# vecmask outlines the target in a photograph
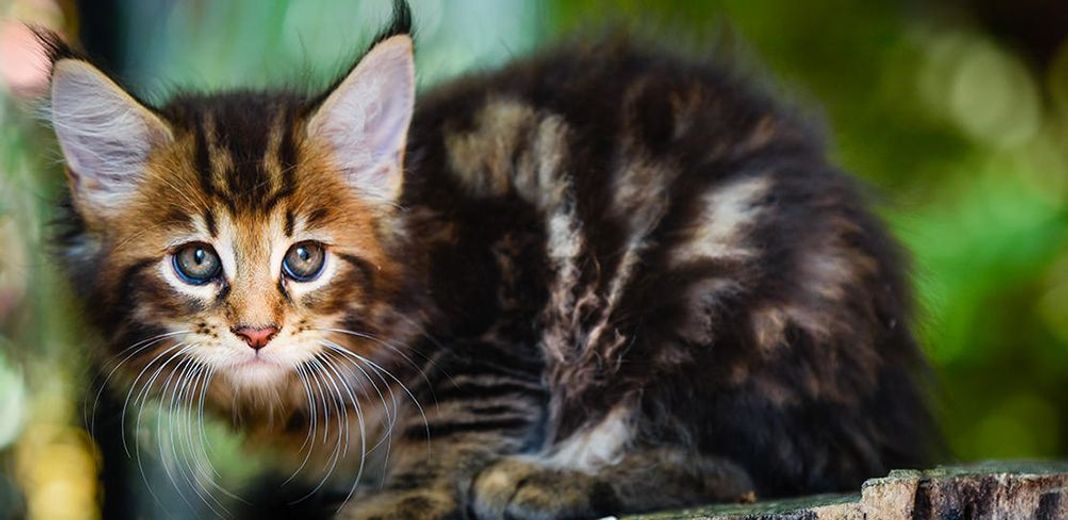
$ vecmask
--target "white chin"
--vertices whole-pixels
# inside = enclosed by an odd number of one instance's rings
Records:
[[[254,360],[235,365],[229,368],[229,375],[233,382],[239,386],[258,387],[273,386],[283,381],[286,377],[289,370],[285,367],[273,362],[266,361],[259,359]]]

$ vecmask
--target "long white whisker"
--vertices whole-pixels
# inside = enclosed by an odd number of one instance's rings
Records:
[[[160,365],[160,370],[187,348],[185,343],[178,343],[156,354],[142,369],[131,384],[124,402],[121,413],[120,425],[122,423],[122,442],[128,457],[132,456],[126,442],[126,412],[132,395],[136,389],[139,394],[134,403],[140,400],[140,393],[143,391],[147,392],[153,383],[158,372],[148,381],[144,383],[141,390],[137,389],[137,383],[151,367],[169,353],[175,352]],[[156,494],[152,487],[143,467],[139,445],[140,438],[135,436],[135,443],[134,454],[142,481],[153,500],[162,507],[164,503]],[[139,425],[142,408],[139,407],[137,424]],[[135,426],[135,432],[139,430],[139,426]]]
[[[187,454],[179,455],[179,449],[183,447],[181,436],[182,432],[180,424],[174,424],[183,418],[183,400],[189,386],[187,380],[191,370],[196,369],[198,364],[194,358],[188,357],[175,368],[171,375],[178,374],[170,394],[170,402],[167,408],[167,439],[173,461],[173,469],[192,490],[197,497],[217,516],[229,516],[224,505],[206,489],[201,485],[196,473],[196,465],[190,465],[186,458]],[[160,442],[161,460],[167,460],[162,451],[162,442]],[[227,513],[226,514],[216,509],[216,504]],[[164,468],[169,477],[168,465],[164,464]],[[165,390],[170,381],[170,376],[164,386]],[[177,484],[172,476],[172,481],[177,489]],[[177,433],[178,441],[174,441]]]
[[[298,364],[296,371],[304,388],[308,405],[308,413],[311,425],[300,448],[299,452],[303,452],[307,449],[302,461],[296,469],[282,484],[284,486],[293,480],[304,468],[311,456],[314,446],[317,410],[315,406],[310,384],[307,379],[308,377],[303,366]]]
[[[387,431],[391,433],[398,417],[398,406],[396,396],[393,391],[392,386],[376,371],[375,373],[386,388],[387,392],[390,394],[393,405],[392,414],[389,407],[386,403],[383,394],[375,381],[360,363],[353,362],[353,360],[345,358],[341,358],[351,363],[355,368],[361,372],[377,393],[383,405],[387,418]],[[334,344],[319,344],[332,351],[339,347]],[[383,436],[369,451],[376,449],[383,441],[387,437]]]
[[[205,466],[207,477],[212,486],[226,496],[245,504],[250,504],[247,500],[233,493],[216,483],[216,479],[221,478],[221,476],[212,463],[209,451],[210,447],[204,427],[204,409],[207,392],[208,392],[215,373],[215,368],[211,367],[206,367],[206,372],[203,378],[197,408],[197,420],[199,424],[199,434],[200,442],[198,443],[199,455]]]
[[[95,435],[95,421],[100,400],[104,391],[107,387],[108,383],[121,366],[138,353],[173,336],[188,333],[188,330],[185,330],[156,335],[139,341],[119,352],[116,356],[121,356],[125,353],[127,353],[124,357],[115,364],[102,381],[91,406],[89,421],[90,426],[89,430],[91,434]],[[130,349],[136,349],[129,353]]]
[[[126,411],[130,403],[130,399],[136,388],[137,384],[148,370],[158,361],[170,352],[184,348],[185,343],[178,343],[165,349],[152,358],[139,372],[131,384],[123,403],[120,419],[120,424],[125,426],[126,422]],[[122,436],[123,446],[128,458],[131,454],[125,436],[125,428],[124,426]]]
[[[168,408],[164,406],[157,412],[156,425],[156,434],[157,446],[161,463],[165,474],[181,500],[191,508],[195,507],[178,484],[171,470],[172,460],[166,457],[163,447],[163,434],[162,429],[166,418],[170,418],[171,414],[167,412]],[[184,348],[166,361],[154,375],[155,376],[174,359],[180,359],[176,367],[172,369],[165,379],[160,391],[161,398],[166,398],[168,389],[173,378],[180,368],[188,363],[189,358],[180,358]],[[149,389],[145,388],[144,399],[139,406],[137,424],[140,425],[141,413],[146,405]],[[154,382],[155,377],[149,381],[149,386]],[[170,403],[173,405],[173,391]],[[138,449],[138,458],[141,451]]]
[[[202,378],[207,369],[198,362],[194,362],[187,376],[187,381],[179,394],[179,402],[183,404],[178,413],[184,419],[180,422],[184,428],[180,431],[179,439],[185,456],[189,461],[191,472],[195,481],[203,488],[207,489],[213,482],[211,474],[206,471],[199,456],[199,452],[194,448],[194,430],[196,426],[194,414],[196,407],[196,400],[195,393],[202,382]]]
[[[183,450],[183,458],[187,460],[189,478],[186,479],[194,489],[205,504],[215,513],[220,516],[231,516],[228,508],[215,496],[211,492],[211,487],[228,494],[225,490],[215,482],[213,472],[208,470],[206,464],[210,467],[210,461],[200,458],[200,453],[194,445],[194,430],[195,424],[193,418],[196,401],[194,394],[198,386],[202,385],[207,369],[203,364],[194,360],[182,376],[187,382],[181,386],[176,402],[179,407],[176,414],[185,429],[176,429],[179,436],[178,446]],[[222,512],[215,509],[212,504],[218,507]]]
[[[320,355],[316,353],[315,360],[316,364],[320,367],[325,382],[329,384],[328,389],[332,388],[334,393],[330,396],[337,414],[336,418],[338,426],[338,437],[335,446],[340,447],[342,439],[342,434],[344,431],[345,446],[346,450],[339,452],[341,457],[347,451],[348,439],[347,417],[343,410],[344,400],[336,380],[323,362]]]
[[[341,431],[339,429],[338,436],[331,458],[329,465],[319,483],[309,492],[291,503],[297,503],[307,499],[319,491],[333,473],[340,458],[341,446]],[[324,377],[329,375],[318,358],[313,358],[310,366],[317,366],[316,374]],[[325,402],[324,396],[324,409],[328,409]],[[340,409],[337,414],[341,415]],[[339,421],[339,428],[342,427]]]
[[[378,371],[375,371],[390,395],[393,406],[393,410],[392,415],[384,397],[376,382],[359,362],[349,358],[343,357],[338,358],[348,362],[362,373],[375,390],[379,397],[387,416],[386,428],[373,447],[365,450],[364,455],[375,450],[384,443],[386,444],[386,450],[383,461],[383,465],[388,465],[388,461],[390,452],[392,435],[399,413],[399,408],[396,397],[391,385],[384,379]],[[333,353],[336,347],[332,345],[320,343],[327,348],[327,352]]]
[[[346,391],[352,401],[357,416],[360,438],[360,447],[361,451],[358,471],[353,483],[346,496],[337,510],[338,513],[353,495],[361,480],[365,467],[365,460],[368,452],[366,441],[366,431],[364,417],[360,406],[358,400],[346,384]],[[324,360],[331,369],[337,374],[340,379],[344,380],[336,364],[330,361],[328,357],[324,355]]]
[[[344,449],[341,453],[342,458],[347,451],[349,438],[348,439],[349,432],[347,427],[346,414],[344,412],[344,399],[341,393],[338,383],[319,353],[314,356],[323,369],[323,373],[334,393],[331,397],[334,402],[337,413],[337,420],[339,431],[339,436],[338,441],[340,441],[342,430],[344,430]]]
[[[430,450],[430,435],[429,424],[423,408],[413,393],[406,385],[390,372],[373,361],[361,355],[343,348],[335,343],[328,340],[324,340],[326,345],[333,350],[347,356],[349,356],[362,362],[375,369],[380,371],[389,377],[401,387],[412,401],[416,407],[422,419],[426,432],[427,446],[428,454]]]
[[[417,364],[399,347],[372,334],[344,329],[330,328],[318,329],[325,332],[330,332],[348,335],[369,340],[389,349],[404,359],[422,378],[429,389],[432,386],[425,373],[426,369]],[[423,355],[427,362],[433,364],[433,360],[427,356]]]
[[[402,357],[417,371],[431,394],[432,399],[436,400],[433,390],[433,386],[426,375],[426,371],[431,368],[441,371],[442,375],[452,381],[452,375],[438,367],[435,359],[421,352],[417,349],[407,349],[422,357],[426,362],[425,366],[418,365],[397,346],[369,333],[336,328],[334,329],[319,329],[324,331],[340,333],[368,339],[388,348]],[[438,339],[426,332],[423,326],[411,318],[401,314],[396,317],[416,326],[423,337],[436,347],[438,352],[445,352],[449,351]]]

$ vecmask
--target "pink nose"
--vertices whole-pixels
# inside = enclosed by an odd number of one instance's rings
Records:
[[[264,347],[277,333],[279,329],[274,325],[263,327],[254,327],[244,326],[236,328],[232,330],[234,334],[240,337],[253,349],[258,350]]]

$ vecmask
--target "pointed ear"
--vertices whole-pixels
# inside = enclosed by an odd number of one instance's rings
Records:
[[[50,105],[52,123],[69,168],[72,194],[81,209],[104,216],[120,208],[131,199],[143,177],[145,163],[152,148],[171,139],[171,132],[165,123],[92,65],[78,59],[60,59],[53,67]]]
[[[326,144],[332,152],[335,163],[342,171],[351,186],[365,196],[386,203],[393,202],[400,195],[403,173],[403,158],[408,129],[412,117],[414,102],[414,71],[412,38],[405,33],[387,38],[375,45],[358,64],[328,96],[308,121],[307,132],[312,139]]]

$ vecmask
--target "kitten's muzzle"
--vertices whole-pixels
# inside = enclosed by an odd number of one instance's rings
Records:
[[[259,327],[243,326],[232,329],[232,332],[243,339],[250,347],[257,351],[267,345],[270,341],[279,331],[278,327],[272,325],[264,327]]]

